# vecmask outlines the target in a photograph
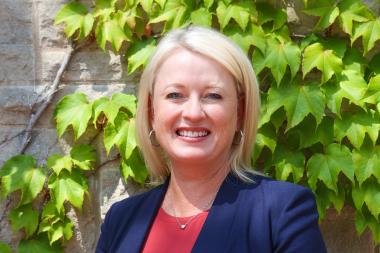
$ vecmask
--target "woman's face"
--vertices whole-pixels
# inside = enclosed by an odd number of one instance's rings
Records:
[[[229,157],[231,146],[235,132],[240,129],[237,93],[233,77],[223,66],[208,57],[182,49],[177,49],[164,61],[157,74],[152,99],[151,124],[156,133],[157,139],[173,164],[177,162],[211,164],[217,164],[222,161],[226,162]]]

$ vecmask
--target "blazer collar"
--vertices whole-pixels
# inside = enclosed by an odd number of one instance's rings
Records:
[[[192,253],[215,252],[224,252],[231,237],[230,234],[232,226],[234,222],[236,212],[238,209],[236,205],[239,191],[238,183],[241,181],[231,173],[229,173],[222,184],[218,192],[204,224],[192,250]]]
[[[192,250],[192,253],[213,252],[222,252],[225,248],[226,244],[231,237],[229,235],[235,216],[237,208],[236,205],[236,201],[240,188],[236,186],[242,182],[230,173],[229,173],[222,184],[218,192],[204,224]],[[168,187],[169,179],[167,179],[165,183],[154,190],[147,200],[142,205],[141,211],[137,215],[137,220],[142,221],[134,223],[130,229],[134,232],[128,240],[134,242],[129,245],[130,252],[141,252],[150,229],[151,225],[153,222],[160,207]]]

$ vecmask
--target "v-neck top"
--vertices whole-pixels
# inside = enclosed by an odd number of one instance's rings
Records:
[[[164,209],[160,208],[149,232],[143,248],[142,253],[190,253],[206,219],[209,211],[202,212],[194,216],[186,217],[179,217],[177,222],[177,218],[166,213]],[[186,224],[184,229],[180,229],[180,224]]]

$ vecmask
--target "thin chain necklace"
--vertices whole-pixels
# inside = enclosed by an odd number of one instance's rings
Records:
[[[170,193],[170,202],[172,210],[173,213],[176,221],[178,225],[181,230],[185,230],[188,224],[192,221],[202,213],[206,210],[207,210],[211,207],[216,195],[212,198],[211,199],[206,205],[202,206],[201,211],[202,209],[202,211],[195,215],[190,217],[185,223],[181,223],[179,219],[176,214],[173,202]]]

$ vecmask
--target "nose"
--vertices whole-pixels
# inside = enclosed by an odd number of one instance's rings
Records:
[[[184,118],[185,119],[191,122],[196,122],[200,121],[205,117],[205,113],[203,107],[203,106],[199,98],[195,97],[190,97],[188,101],[185,104],[184,102],[183,114],[182,114]]]

